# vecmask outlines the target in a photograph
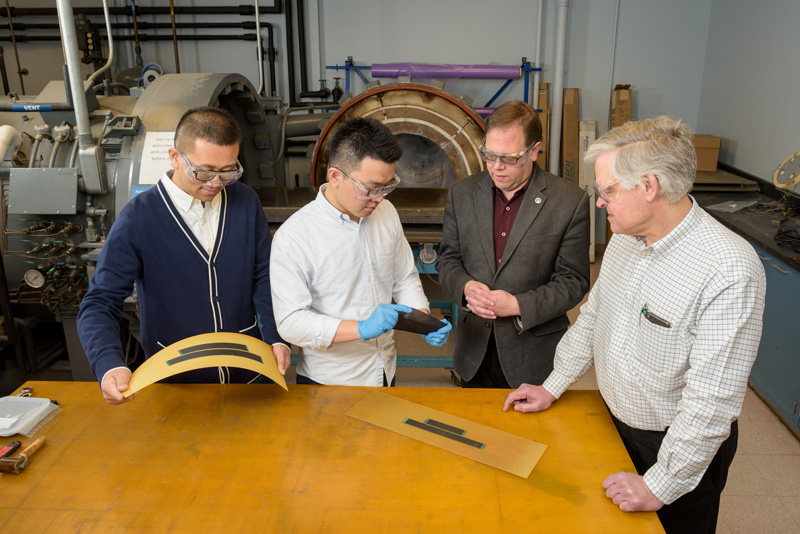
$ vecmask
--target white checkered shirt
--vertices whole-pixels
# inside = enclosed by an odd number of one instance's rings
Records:
[[[647,486],[657,498],[667,505],[696,487],[741,410],[749,374],[756,356],[761,335],[766,283],[763,267],[752,247],[743,239],[722,226],[695,203],[690,212],[672,232],[649,247],[633,236],[613,235],[605,252],[600,274],[574,326],[569,329],[556,350],[554,370],[543,385],[556,398],[595,363],[599,389],[612,414],[629,426],[643,430],[668,431],[658,454],[658,462],[643,475]],[[656,325],[644,316],[644,309],[669,323],[670,327]]]

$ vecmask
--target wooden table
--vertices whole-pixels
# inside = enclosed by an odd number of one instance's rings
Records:
[[[568,391],[551,409],[540,414],[502,413],[506,391],[438,388],[394,388],[381,391],[545,444],[549,447],[527,480],[346,416],[345,412],[373,390],[366,388],[291,386],[288,393],[274,385],[153,385],[140,392],[131,404],[107,406],[96,383],[66,382],[29,382],[35,396],[57,399],[64,411],[39,431],[48,441],[33,457],[23,474],[0,474],[0,529],[3,533],[86,532],[333,532],[549,532],[647,533],[663,531],[655,513],[623,513],[605,497],[601,482],[609,473],[634,470],[597,391]]]

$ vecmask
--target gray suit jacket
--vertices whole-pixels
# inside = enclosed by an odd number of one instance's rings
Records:
[[[451,187],[447,199],[438,269],[440,282],[460,307],[455,333],[454,365],[463,380],[472,380],[486,353],[490,335],[493,330],[499,358],[507,382],[515,388],[524,383],[540,385],[552,371],[555,349],[570,323],[565,313],[576,306],[588,291],[590,274],[589,259],[590,227],[588,195],[575,185],[542,170],[537,166],[511,231],[499,268],[495,268],[493,226],[493,194],[491,177],[486,171],[455,182]],[[512,316],[488,321],[472,313],[465,307],[464,286],[471,280],[478,280],[493,289],[504,290],[516,296],[519,302],[521,326]]]

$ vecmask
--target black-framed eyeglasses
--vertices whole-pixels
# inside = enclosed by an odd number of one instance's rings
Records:
[[[511,166],[520,166],[525,163],[527,154],[536,143],[534,142],[521,152],[510,154],[496,154],[486,149],[483,143],[479,146],[479,150],[481,157],[485,162],[489,163],[489,162],[493,163],[498,161],[504,165]]]
[[[215,177],[219,177],[220,181],[225,185],[232,182],[240,179],[243,174],[243,168],[237,159],[236,164],[236,170],[227,171],[203,169],[195,167],[181,150],[176,148],[176,149],[182,156],[186,164],[188,177],[195,183],[206,183],[212,181]]]
[[[356,185],[358,192],[355,193],[356,198],[363,200],[369,200],[381,196],[385,196],[392,192],[400,183],[400,178],[394,175],[391,182],[383,186],[375,188],[368,188],[360,182],[351,176],[344,170],[335,166],[331,166],[341,172]]]

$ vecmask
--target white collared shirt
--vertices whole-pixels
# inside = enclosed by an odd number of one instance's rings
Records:
[[[173,203],[177,208],[183,219],[208,254],[212,251],[216,240],[220,217],[221,195],[217,194],[211,201],[206,203],[205,208],[201,201],[193,197],[178,187],[172,180],[168,172],[161,179]]]
[[[643,238],[615,234],[608,244],[598,278],[578,318],[557,347],[553,371],[542,386],[556,397],[595,363],[599,390],[612,413],[622,422],[639,430],[668,431],[659,450],[657,463],[644,474],[644,482],[657,498],[667,505],[696,487],[722,442],[728,437],[732,421],[740,414],[749,374],[759,346],[766,285],[763,267],[751,245],[713,219],[694,202],[690,212],[678,226],[658,242],[646,247]],[[653,314],[670,325],[650,319],[644,313]]]
[[[322,186],[315,200],[291,216],[274,235],[270,259],[270,274],[275,320],[281,337],[301,347],[297,373],[325,385],[383,386],[383,373],[391,384],[396,368],[396,355],[392,331],[365,342],[361,340],[332,344],[341,320],[366,320],[379,304],[394,302],[420,309],[429,308],[414,262],[412,251],[406,239],[396,210],[388,201],[382,201],[372,214],[355,222],[337,209],[323,196],[327,185]]]

